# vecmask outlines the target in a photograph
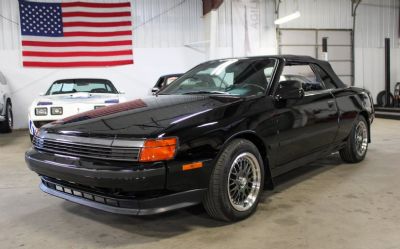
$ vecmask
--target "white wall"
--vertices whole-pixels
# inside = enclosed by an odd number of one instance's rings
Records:
[[[398,73],[400,64],[399,37],[398,33],[399,29],[399,0],[362,0],[357,10],[355,40],[355,85],[369,89],[374,97],[385,88],[384,51],[384,38],[391,38],[391,72],[392,92],[395,82],[400,81],[400,74]],[[351,4],[351,0],[282,0],[282,2],[279,13],[281,17],[292,13],[298,9],[301,13],[301,17],[292,22],[282,25],[282,28],[325,29],[352,29]]]
[[[10,82],[14,95],[16,129],[26,127],[27,108],[37,94],[45,90],[52,81],[66,77],[106,77],[114,81],[117,87],[127,92],[129,98],[136,98],[146,94],[160,74],[182,72],[209,58],[256,55],[277,54],[277,47],[274,21],[275,0],[225,0],[222,6],[217,11],[215,27],[211,27],[210,16],[202,17],[202,0],[131,0],[134,25],[134,54],[135,64],[130,66],[103,68],[82,68],[57,70],[53,69],[31,69],[21,67],[17,0],[0,0],[0,14],[6,18],[0,18],[0,69]],[[400,51],[398,47],[399,11],[399,0],[363,0],[358,10],[355,49],[355,73],[356,85],[368,88],[375,95],[384,88],[384,58],[383,39],[389,36],[392,40],[392,82],[400,81],[400,74],[398,68],[400,64]],[[283,16],[291,13],[298,9],[302,14],[301,18],[283,25],[284,28],[352,29],[351,0],[282,0],[279,15]],[[250,29],[251,49],[246,48],[244,13],[244,6],[248,10],[252,8],[259,8],[251,13],[253,22],[247,25]],[[211,29],[215,29],[214,47],[211,51],[208,41],[210,37]],[[123,0],[99,0],[119,2]]]
[[[398,33],[399,27],[399,0],[363,0],[359,6],[357,11],[355,41],[355,85],[369,89],[375,97],[380,91],[384,90],[385,82],[384,57],[384,38],[391,38],[391,74],[392,90],[396,82],[400,81],[400,75],[399,70],[400,62],[399,37]],[[211,57],[213,58],[235,56],[277,54],[277,46],[274,22],[275,18],[275,0],[226,0],[217,12],[218,26],[214,27],[217,32],[218,42]],[[353,29],[353,19],[351,15],[351,0],[282,0],[279,9],[279,16],[282,17],[299,10],[301,14],[300,18],[282,25],[281,28],[307,29]],[[258,36],[253,37],[253,42],[259,45],[250,53],[245,53],[244,22],[243,6],[250,7],[254,4],[258,5],[260,10],[259,15]]]

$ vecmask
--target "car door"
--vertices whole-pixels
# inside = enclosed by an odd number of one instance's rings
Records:
[[[338,127],[338,112],[336,102],[332,94],[330,89],[326,89],[318,74],[315,73],[313,67],[308,64],[301,65],[297,64],[293,65],[287,64],[284,68],[281,75],[280,81],[291,80],[300,81],[305,95],[299,99],[281,101],[277,103],[279,151],[276,163],[278,166],[287,164],[299,159],[307,157],[311,160],[315,158],[334,141]]]

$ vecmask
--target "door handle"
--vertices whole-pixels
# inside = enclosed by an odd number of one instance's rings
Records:
[[[333,101],[328,101],[328,103],[327,101],[328,105],[330,108],[333,107],[335,102]]]

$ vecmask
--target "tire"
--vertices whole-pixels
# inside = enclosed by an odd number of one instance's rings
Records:
[[[359,116],[356,120],[351,131],[346,143],[345,147],[339,151],[342,160],[348,163],[357,163],[361,161],[365,158],[368,148],[368,141],[369,135],[368,128],[368,124],[363,116]]]
[[[387,103],[386,96],[386,91],[380,91],[382,92],[378,93],[377,98],[377,105],[382,107],[386,106],[386,101]],[[389,98],[389,106],[393,106],[394,101],[394,97],[393,97],[392,93],[390,93]]]
[[[0,132],[5,133],[7,133],[12,132],[13,124],[13,116],[12,107],[10,103],[11,102],[7,102],[6,107],[5,121],[4,122],[0,122]]]
[[[250,141],[243,139],[235,139],[225,148],[217,159],[210,180],[208,189],[203,201],[203,204],[208,214],[213,218],[225,221],[236,221],[244,219],[248,217],[255,212],[259,201],[260,195],[264,185],[264,167],[262,158],[256,146]],[[243,169],[247,169],[248,174],[245,177]]]

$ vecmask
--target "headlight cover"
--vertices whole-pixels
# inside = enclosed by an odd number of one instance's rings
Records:
[[[149,139],[145,140],[144,145],[140,152],[139,161],[142,162],[149,162],[169,160],[173,159],[175,155],[178,143],[177,138],[175,137],[168,137],[170,138],[153,139]]]
[[[38,116],[46,116],[48,113],[48,109],[46,108],[35,108],[35,115]]]
[[[51,115],[62,115],[63,113],[63,108],[61,107],[51,107]]]

